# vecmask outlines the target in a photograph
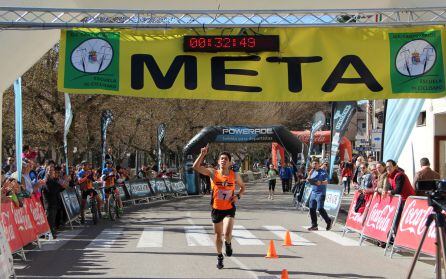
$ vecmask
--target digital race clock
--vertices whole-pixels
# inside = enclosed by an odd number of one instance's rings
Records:
[[[184,36],[184,41],[183,50],[186,52],[250,52],[273,51],[279,51],[279,35],[233,35],[235,36],[228,35],[226,36]]]

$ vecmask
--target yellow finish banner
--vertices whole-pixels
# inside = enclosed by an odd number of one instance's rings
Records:
[[[58,85],[59,91],[75,94],[105,94],[157,98],[200,99],[243,101],[286,102],[323,101],[342,101],[368,99],[417,98],[436,98],[445,96],[445,26],[423,26],[406,28],[330,27],[229,29],[115,30],[93,29],[65,30],[61,33]],[[274,37],[279,49],[271,50],[268,45],[274,43]],[[267,50],[255,48],[257,43],[260,48],[266,46]]]

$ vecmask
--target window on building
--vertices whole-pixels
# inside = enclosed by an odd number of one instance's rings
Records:
[[[420,113],[417,120],[417,126],[425,126],[426,124],[426,111],[424,111],[420,112]]]

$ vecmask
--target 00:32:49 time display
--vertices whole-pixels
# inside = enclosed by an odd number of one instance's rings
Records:
[[[254,48],[256,45],[256,41],[254,37],[248,37],[236,38],[224,37],[206,38],[202,37],[194,38],[194,37],[189,39],[189,46],[192,48],[209,48],[207,47],[216,48]]]

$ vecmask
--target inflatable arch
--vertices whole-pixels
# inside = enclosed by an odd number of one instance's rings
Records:
[[[340,161],[351,161],[352,157],[352,146],[351,142],[348,138],[344,136],[341,140],[339,150]],[[272,145],[272,161],[276,168],[279,160],[283,166],[283,161],[279,157],[284,158],[284,148],[279,143],[275,142]],[[331,140],[331,131],[316,131],[314,138],[314,144],[330,144]],[[297,137],[300,142],[307,144],[309,143],[310,131],[290,131],[296,137]]]
[[[193,170],[192,166],[196,156],[200,153],[200,149],[209,143],[213,142],[220,143],[247,143],[270,142],[279,142],[295,161],[301,150],[302,145],[298,138],[291,133],[287,128],[281,125],[277,125],[273,126],[252,127],[248,126],[211,126],[204,128],[187,143],[183,150],[184,158],[184,176],[186,180],[187,188],[189,194],[198,194],[198,174]]]

